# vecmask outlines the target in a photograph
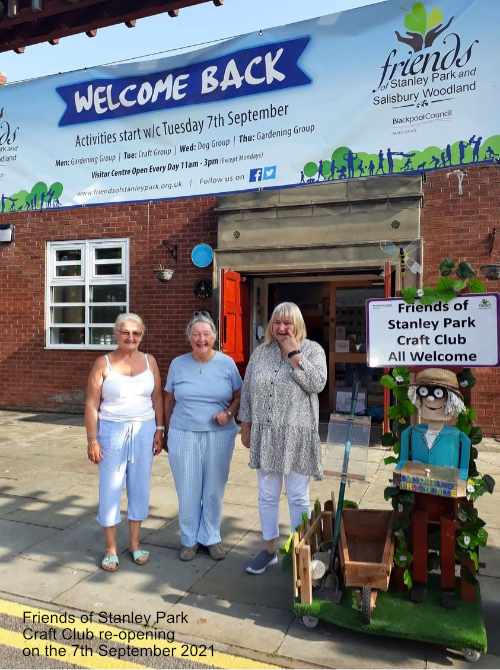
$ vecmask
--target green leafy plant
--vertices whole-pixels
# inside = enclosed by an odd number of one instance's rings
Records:
[[[468,476],[466,500],[461,503],[458,513],[459,527],[457,531],[455,551],[457,560],[462,564],[462,573],[468,581],[475,582],[479,564],[479,548],[486,545],[488,534],[484,527],[485,523],[479,516],[474,504],[479,497],[494,490],[495,484],[493,477],[478,472],[476,461],[478,454],[477,446],[483,439],[482,429],[474,424],[477,414],[473,408],[467,407],[456,420],[456,427],[470,437],[472,445]],[[453,259],[445,258],[439,265],[440,278],[435,286],[422,289],[409,288],[402,291],[402,298],[411,305],[417,300],[422,304],[431,304],[438,301],[447,302],[466,292],[479,293],[486,291],[485,285],[476,277],[476,272],[470,263],[463,261],[457,264]],[[410,375],[408,368],[398,367],[380,378],[380,383],[391,391],[393,402],[389,409],[389,416],[392,420],[391,431],[382,435],[383,446],[391,446],[393,453],[384,459],[385,464],[398,463],[400,450],[400,433],[408,424],[416,409],[408,398]],[[394,564],[403,570],[403,580],[408,589],[412,587],[411,569],[412,555],[409,549],[409,534],[411,515],[414,502],[414,494],[389,485],[384,492],[385,499],[390,500],[397,517],[393,525],[395,544]],[[475,386],[476,381],[471,369],[465,369],[456,376],[463,392]],[[436,555],[429,560],[436,560],[439,544],[436,540],[432,553]]]

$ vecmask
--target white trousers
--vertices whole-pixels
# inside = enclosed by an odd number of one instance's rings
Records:
[[[258,469],[258,495],[262,534],[265,541],[274,539],[279,537],[279,501],[284,479],[288,502],[291,527],[293,531],[301,522],[303,512],[309,514],[310,505],[309,494],[309,476],[303,475],[293,472],[287,475],[266,472]]]
[[[156,423],[154,419],[144,422],[118,422],[99,420],[98,438],[103,452],[103,458],[99,465],[99,504],[97,522],[104,527],[116,526],[120,521],[120,506],[122,491],[126,486],[128,501],[128,520],[141,521],[148,517],[150,490],[150,483],[153,459],[153,445]]]

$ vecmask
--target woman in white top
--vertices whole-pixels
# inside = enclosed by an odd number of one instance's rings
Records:
[[[136,313],[121,314],[116,320],[114,329],[117,346],[116,350],[96,360],[89,375],[85,408],[85,425],[87,433],[89,461],[99,465],[99,505],[97,521],[103,527],[105,540],[105,552],[100,566],[105,570],[113,572],[118,569],[119,563],[116,539],[116,527],[120,520],[120,505],[121,493],[126,484],[128,501],[129,547],[133,562],[141,566],[149,560],[149,552],[140,549],[140,524],[148,516],[151,472],[153,457],[161,452],[163,444],[164,428],[160,373],[154,357],[138,351],[145,329],[142,319]]]

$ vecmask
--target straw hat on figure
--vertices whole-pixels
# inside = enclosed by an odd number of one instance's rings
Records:
[[[419,423],[402,431],[400,456],[396,471],[403,471],[409,462],[413,461],[430,465],[426,472],[428,476],[434,466],[455,469],[458,480],[467,480],[471,445],[469,437],[453,425],[449,425],[465,408],[460,392],[456,374],[450,370],[438,368],[431,368],[420,371],[416,376],[415,383],[409,386],[409,398],[419,411]],[[449,608],[455,606],[455,546],[457,497],[447,497],[446,490],[432,489],[432,494],[415,492],[415,502],[411,516],[411,540],[413,552],[412,574],[413,584],[410,596],[414,602],[421,602],[425,599],[428,576],[427,572],[428,550],[428,526],[432,524],[440,528],[440,569],[441,605]]]

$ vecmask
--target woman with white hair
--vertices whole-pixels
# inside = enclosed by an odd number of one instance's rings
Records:
[[[276,547],[279,536],[279,502],[283,481],[285,481],[292,530],[300,524],[303,512],[309,514],[309,480],[311,476],[320,480],[322,475],[320,441],[318,432],[319,412],[318,394],[325,386],[327,378],[326,354],[320,345],[306,338],[306,327],[300,310],[295,303],[283,302],[274,309],[266,331],[265,342],[253,352],[246,371],[241,398],[240,417],[243,445],[250,449],[250,467],[257,469],[259,508],[264,548],[245,568],[250,574],[262,574],[268,567],[277,563]]]
[[[230,357],[214,349],[216,330],[213,320],[207,312],[196,312],[185,330],[192,351],[174,358],[170,365],[166,382],[164,401],[166,422],[168,426],[167,451],[177,491],[179,506],[179,521],[181,541],[180,560],[189,561],[194,558],[200,545],[206,546],[212,559],[221,560],[225,558],[220,532],[223,494],[228,477],[237,429],[234,417],[238,411],[240,392],[242,381],[235,363]]]
[[[85,423],[88,445],[88,457],[91,462],[99,465],[99,504],[97,521],[103,527],[105,540],[105,552],[101,564],[101,568],[112,573],[119,568],[116,528],[120,520],[120,503],[122,490],[126,483],[128,502],[129,548],[132,559],[137,565],[144,565],[149,559],[149,552],[140,548],[140,523],[147,517],[149,509],[150,482],[153,456],[159,454],[163,448],[164,427],[160,372],[154,357],[138,351],[145,329],[143,321],[136,313],[126,313],[118,316],[114,329],[117,349],[96,359],[89,376],[85,408]]]

